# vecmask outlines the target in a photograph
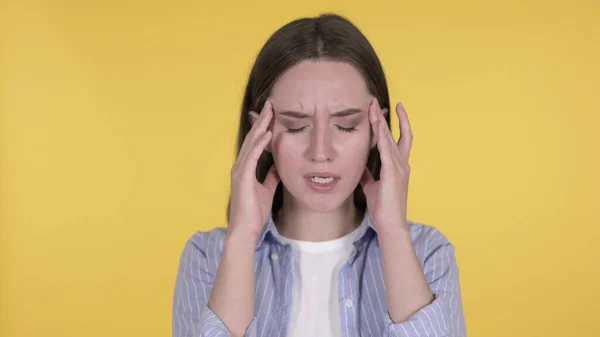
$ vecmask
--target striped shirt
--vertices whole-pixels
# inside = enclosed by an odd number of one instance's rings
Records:
[[[372,219],[367,213],[359,228],[359,234],[355,240],[353,253],[339,272],[339,304],[343,337],[365,336],[416,337],[435,336],[460,337],[467,336],[459,283],[459,273],[455,257],[455,248],[441,232],[430,226],[409,221],[409,228],[415,250],[431,290],[435,297],[432,303],[422,308],[406,321],[394,323],[389,314],[384,284],[381,251],[377,238],[377,231]],[[230,335],[224,324],[207,305],[223,250],[226,228],[216,228],[209,231],[197,232],[186,242],[181,256],[174,293],[173,316],[173,337],[224,337]],[[293,276],[294,254],[292,247],[278,232],[271,216],[261,230],[255,253],[255,294],[254,317],[246,332],[246,337],[286,337],[290,326],[294,280]]]

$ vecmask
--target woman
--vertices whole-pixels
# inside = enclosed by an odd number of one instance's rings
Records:
[[[173,333],[175,337],[222,336],[466,336],[454,246],[434,227],[407,221],[406,208],[412,135],[406,112],[400,103],[394,107],[400,121],[401,137],[397,143],[390,132],[389,96],[383,69],[371,45],[359,30],[345,18],[334,14],[292,21],[273,34],[259,54],[250,75],[241,111],[237,159],[231,171],[231,196],[228,211],[228,227],[197,233],[190,238],[183,250],[174,294]]]

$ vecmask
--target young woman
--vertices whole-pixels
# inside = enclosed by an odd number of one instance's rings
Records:
[[[458,273],[453,245],[433,227],[407,220],[406,210],[409,175],[409,156],[413,139],[407,113],[400,102],[394,107],[400,123],[401,137],[397,143],[390,132],[390,102],[383,68],[371,45],[359,30],[345,18],[335,15],[323,15],[318,17],[300,19],[287,24],[272,35],[259,54],[250,75],[242,104],[237,159],[231,171],[231,196],[228,211],[228,226],[194,234],[186,244],[182,254],[175,288],[173,314],[173,336],[178,337],[221,336],[416,336],[466,336]]]

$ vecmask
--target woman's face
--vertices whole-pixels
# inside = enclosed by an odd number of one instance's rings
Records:
[[[369,151],[372,145],[371,128],[368,116],[368,110],[372,98],[367,89],[366,82],[356,68],[345,62],[306,60],[287,70],[275,84],[269,99],[273,107],[274,116],[271,126],[273,137],[269,149],[273,155],[275,164],[284,185],[295,200],[313,211],[324,212],[335,210],[350,197],[358,184],[366,166]]]

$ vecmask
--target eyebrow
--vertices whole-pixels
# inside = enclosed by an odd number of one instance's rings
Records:
[[[348,108],[350,109],[345,109],[331,114],[332,117],[342,117],[357,114],[363,112],[363,110],[356,108]],[[303,113],[295,111],[283,111],[278,114],[283,115],[295,118],[303,119],[304,118],[309,118],[313,116]]]

